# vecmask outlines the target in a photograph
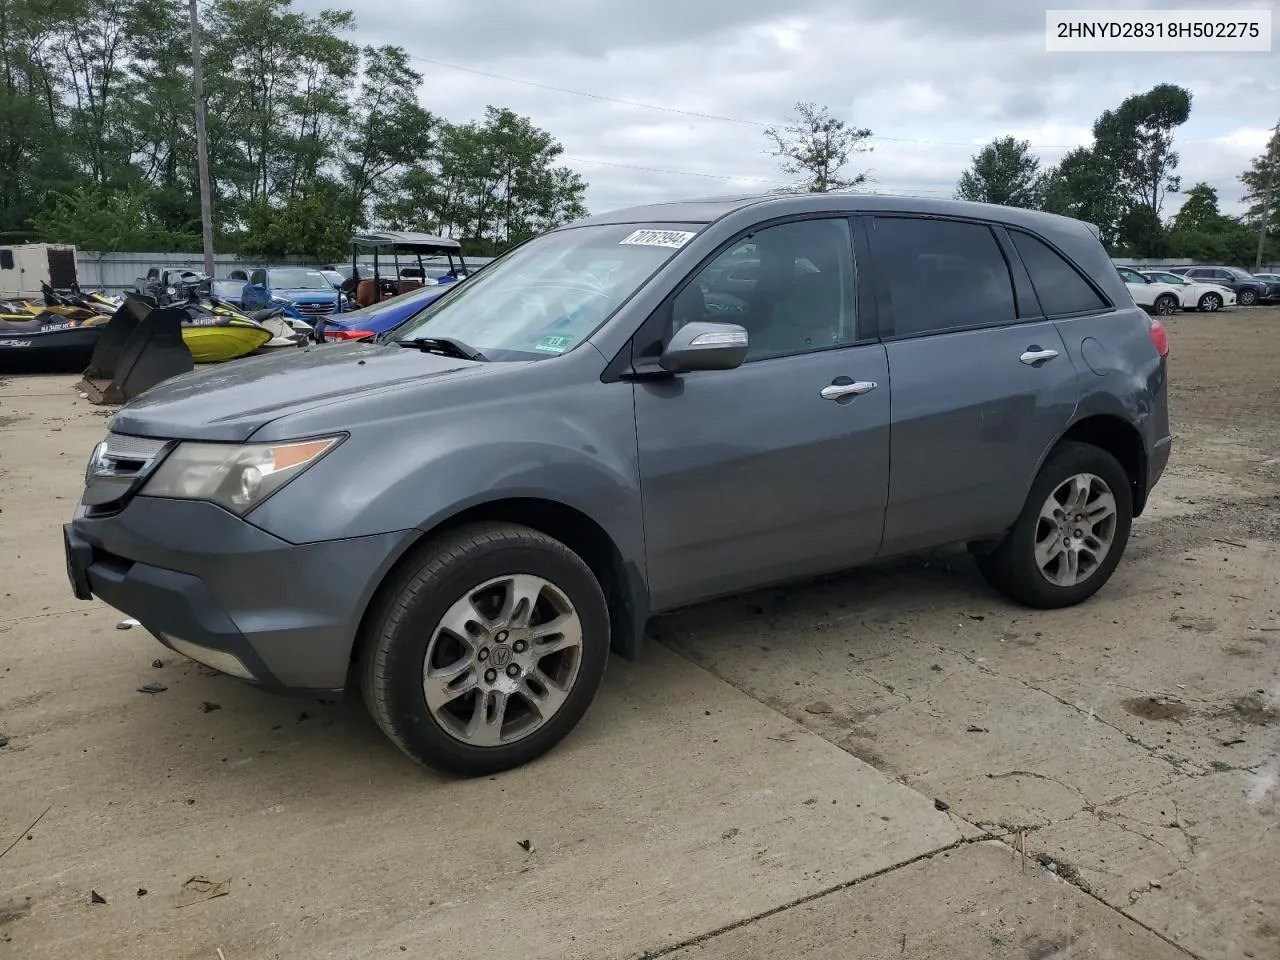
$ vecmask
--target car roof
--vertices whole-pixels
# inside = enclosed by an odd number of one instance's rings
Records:
[[[891,213],[895,212],[958,217],[1042,228],[1051,223],[1073,232],[1083,227],[1098,236],[1097,227],[1079,220],[1045,212],[978,202],[844,191],[835,191],[822,194],[759,194],[694,199],[628,207],[589,216],[559,229],[572,229],[580,226],[635,223],[675,223],[708,224],[748,207],[761,207],[761,218],[813,211],[818,205],[839,212]]]

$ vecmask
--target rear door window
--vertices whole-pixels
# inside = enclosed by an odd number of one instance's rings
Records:
[[[1045,315],[1051,317],[1101,311],[1110,307],[1079,271],[1046,243],[1035,237],[1017,230],[1010,230],[1009,234],[1028,272]]]
[[[876,217],[872,222],[872,238],[875,270],[881,277],[892,307],[894,337],[914,336],[1013,323],[1015,319],[1014,291],[1008,266],[991,229],[984,224],[912,217]]]

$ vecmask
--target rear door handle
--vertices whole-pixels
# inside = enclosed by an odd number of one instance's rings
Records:
[[[1028,365],[1033,365],[1039,362],[1050,360],[1059,356],[1058,351],[1051,349],[1041,349],[1034,345],[1025,352],[1021,354],[1020,359],[1021,362]]]
[[[821,389],[821,395],[824,399],[833,400],[838,400],[847,396],[856,396],[866,394],[878,386],[878,382],[864,381],[856,381],[845,384],[832,384]]]

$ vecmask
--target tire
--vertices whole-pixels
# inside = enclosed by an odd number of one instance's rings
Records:
[[[1215,312],[1221,309],[1223,305],[1223,300],[1221,296],[1215,293],[1206,293],[1200,299],[1198,303],[1198,310],[1205,312]]]
[[[1109,579],[1123,555],[1131,529],[1133,510],[1131,482],[1115,457],[1097,446],[1065,440],[1050,454],[1033,484],[1020,516],[1001,542],[989,553],[975,558],[981,573],[995,589],[1014,601],[1034,608],[1053,609],[1076,605],[1093,596]],[[1045,536],[1051,528],[1042,525],[1041,510],[1056,493],[1061,500],[1062,488],[1074,478],[1087,475],[1111,493],[1115,507],[1107,548],[1100,561],[1092,550],[1094,561],[1083,578],[1072,584],[1055,583],[1042,568],[1037,557],[1037,539],[1057,545],[1057,536]],[[1100,542],[1104,524],[1098,523],[1096,542]],[[1061,571],[1060,560],[1052,562]]]
[[[1173,294],[1163,294],[1156,298],[1153,307],[1155,313],[1160,316],[1170,316],[1177,312],[1179,308],[1179,301]]]
[[[363,698],[377,725],[405,754],[422,764],[447,773],[478,776],[513,768],[537,758],[563,739],[585,714],[601,683],[610,648],[610,613],[599,582],[583,560],[557,540],[526,527],[502,522],[465,525],[427,543],[381,593],[360,637],[359,673]],[[537,639],[537,627],[520,627],[520,616],[528,604],[515,603],[510,625],[499,623],[498,598],[516,597],[516,582],[526,596],[536,594],[534,624],[556,614],[566,629]],[[471,642],[465,643],[441,624],[447,614],[456,614]],[[565,650],[538,654],[558,637]],[[504,691],[502,714],[490,710]],[[476,723],[482,712],[498,723]],[[541,695],[542,710],[534,710],[535,694]],[[431,670],[440,675],[430,684],[428,656]]]
[[[1245,288],[1238,291],[1237,296],[1237,304],[1243,306],[1252,306],[1257,304],[1258,300],[1258,294],[1256,290],[1249,288]]]

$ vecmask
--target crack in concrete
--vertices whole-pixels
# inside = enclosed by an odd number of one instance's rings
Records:
[[[1185,776],[1197,775],[1199,771],[1187,770],[1189,762],[1161,752],[1160,748],[1146,743],[1119,726],[1098,716],[1094,709],[1086,709],[1042,687],[1018,677],[1005,674],[991,668],[977,658],[939,643],[924,640],[907,634],[907,639],[912,642],[933,648],[940,652],[960,658],[985,675],[1001,680],[1011,682],[1048,697],[1089,719],[1111,729],[1152,757],[1168,764],[1178,773]]]
[[[1084,812],[1097,816],[1094,805],[1087,805],[1069,817],[1039,825],[1009,828],[1006,824],[997,824],[1008,832],[996,835],[985,826],[973,822],[951,810],[945,812],[952,822],[967,824],[981,833],[974,836],[963,836],[951,843],[855,878],[847,880],[665,947],[631,955],[630,960],[658,960],[687,948],[704,943],[722,935],[897,871],[974,843],[995,842],[1009,849],[1012,855],[1018,856],[1020,851],[1009,844],[1008,838],[1019,833],[1025,835],[1074,818]],[[1095,892],[1077,874],[1074,878],[1047,870],[1060,880],[1077,889],[1104,907],[1120,915],[1192,960],[1206,960],[1199,955]],[[928,643],[941,652],[961,657],[980,671],[1000,679],[1014,680],[1116,730],[1128,740],[1152,755],[1169,763],[1179,776],[1193,776],[1180,769],[1179,765],[1165,757],[1158,757],[1153,750],[1095,715],[1063,700],[1048,691],[1042,690],[1013,677],[1009,677],[986,668],[968,656],[941,645]],[[818,732],[789,716],[775,704],[761,700],[732,681],[717,674],[714,670],[697,663],[684,653],[665,643],[666,648],[696,668],[703,669],[745,695],[750,696],[808,732],[825,740]],[[1141,788],[1104,803],[1111,805],[1148,792],[1148,788]],[[895,780],[923,797],[928,796],[897,775]],[[843,746],[828,740],[833,745],[845,752],[850,752]],[[912,642],[921,643],[925,642],[907,635]],[[1028,856],[1024,848],[1020,853],[1024,860]],[[888,773],[875,765],[867,763],[874,769]],[[1081,797],[1086,796],[1077,788],[1073,788]],[[850,754],[864,763],[868,762]],[[1207,771],[1199,775],[1209,775]]]

